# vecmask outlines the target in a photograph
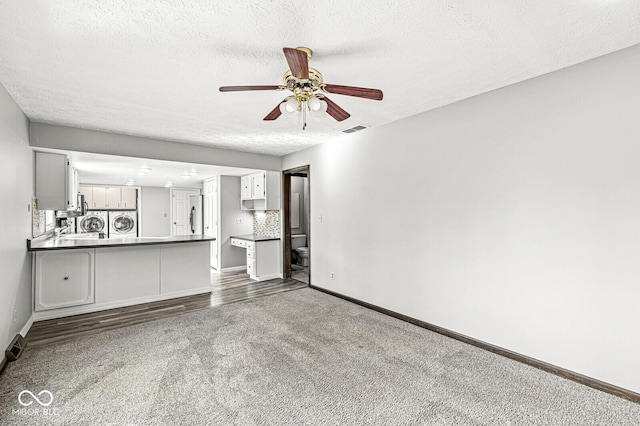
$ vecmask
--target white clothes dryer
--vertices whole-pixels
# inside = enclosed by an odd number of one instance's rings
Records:
[[[133,237],[137,237],[137,211],[109,211],[109,238]]]
[[[88,211],[85,216],[76,218],[77,228],[76,232],[81,233],[92,233],[101,232],[108,236],[109,229],[108,222],[108,211]]]

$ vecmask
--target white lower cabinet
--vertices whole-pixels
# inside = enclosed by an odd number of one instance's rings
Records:
[[[72,250],[61,250],[37,252],[35,256],[35,312],[89,304],[94,303],[94,263],[95,249],[76,249]]]
[[[280,268],[280,249],[279,240],[250,241],[239,238],[231,238],[231,245],[246,249],[247,271],[251,279],[259,281],[277,278],[281,277]]]
[[[185,296],[210,292],[210,240],[180,244],[144,245],[107,248],[36,251],[34,266],[35,309],[34,320],[41,320],[79,314]]]
[[[210,242],[199,242],[179,245],[163,245],[161,250],[160,273],[161,278],[160,283],[160,288],[161,294],[178,294],[199,289],[210,289],[211,285],[210,252]]]
[[[160,294],[160,246],[154,247],[124,247],[116,249],[97,249],[95,270],[96,278],[96,296],[95,300],[97,304],[114,302],[124,300],[136,299]]]

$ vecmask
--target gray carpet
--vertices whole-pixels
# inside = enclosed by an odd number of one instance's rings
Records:
[[[121,425],[214,425],[245,424],[249,425],[312,424],[332,425],[373,424],[477,425],[482,424],[519,425],[537,424],[566,425],[640,425],[640,405],[592,389],[456,341],[308,288],[215,308],[73,340],[53,346],[27,349],[20,361],[10,364],[0,378],[0,424]],[[32,412],[18,412],[17,394],[26,389],[36,393],[48,389],[55,398],[46,416],[36,401]],[[22,402],[34,400],[27,394]]]

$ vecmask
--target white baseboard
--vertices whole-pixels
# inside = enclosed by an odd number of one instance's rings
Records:
[[[33,313],[29,318],[26,323],[21,330],[20,333],[23,337],[27,337],[26,336],[32,326],[34,322],[34,318]]]
[[[264,281],[279,278],[283,278],[283,274],[270,274],[272,275],[267,275],[258,277],[251,275],[250,274],[250,279],[257,281]]]
[[[175,292],[137,298],[114,302],[110,302],[97,304],[91,304],[73,307],[44,311],[34,312],[32,316],[31,322],[58,318],[88,313],[141,304],[189,296],[198,294],[211,293],[211,286],[203,287]]]
[[[219,271],[224,272],[230,272],[241,271],[246,270],[246,265],[243,265],[239,266],[225,268],[223,268]]]

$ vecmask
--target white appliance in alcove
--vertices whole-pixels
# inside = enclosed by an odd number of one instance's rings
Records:
[[[109,238],[136,237],[137,235],[137,211],[109,211],[108,215],[109,219]]]
[[[92,233],[101,232],[108,235],[109,229],[108,220],[109,222],[108,211],[88,211],[85,216],[77,218],[77,233]]]

